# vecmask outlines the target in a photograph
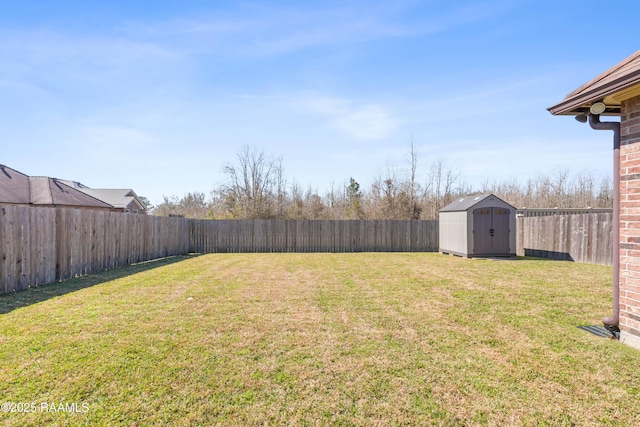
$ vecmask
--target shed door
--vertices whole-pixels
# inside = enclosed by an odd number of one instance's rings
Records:
[[[503,208],[480,208],[473,211],[474,233],[474,254],[478,255],[503,254],[507,254],[510,252],[509,241],[509,228],[510,210]]]
[[[492,244],[490,230],[492,228],[491,213],[491,208],[482,208],[473,210],[473,217],[474,227],[473,231],[474,247],[473,254],[490,254],[492,250],[491,249]]]

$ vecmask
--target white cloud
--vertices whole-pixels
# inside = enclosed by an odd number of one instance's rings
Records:
[[[149,146],[155,139],[155,138],[146,132],[139,129],[114,126],[92,126],[84,129],[85,146],[95,148],[99,150],[106,148],[116,156],[120,156],[128,151]]]
[[[318,113],[326,117],[328,126],[338,130],[350,137],[360,140],[369,140],[382,139],[390,136],[400,123],[399,119],[395,118],[391,112],[379,105],[371,103],[359,105],[352,101],[339,98],[318,97],[307,100],[305,104],[309,111]]]
[[[312,111],[324,114],[333,115],[343,114],[349,110],[350,101],[345,99],[325,97],[314,97],[306,100],[302,103],[305,107]]]
[[[60,30],[0,31],[0,61],[9,65],[0,69],[0,78],[25,82],[33,85],[37,82],[49,86],[56,85],[72,91],[82,84],[112,84],[114,78],[129,80],[133,76],[152,73],[159,68],[166,69],[168,64],[171,68],[179,68],[183,57],[179,51],[151,42],[104,35],[98,36],[73,34]]]
[[[477,5],[441,5],[424,14],[422,7],[411,2],[367,2],[363,4],[338,2],[337,6],[324,3],[319,7],[306,5],[293,7],[270,6],[258,3],[245,3],[227,10],[206,13],[196,17],[186,14],[178,18],[161,22],[140,22],[127,25],[125,31],[135,38],[150,38],[154,40],[165,40],[168,45],[181,46],[181,50],[193,53],[212,53],[234,57],[259,57],[283,55],[310,48],[338,46],[342,48],[349,45],[384,39],[408,37],[441,33],[502,13],[508,5],[502,2],[497,7],[494,2]]]
[[[343,45],[389,37],[397,37],[415,34],[417,30],[389,22],[391,17],[397,14],[396,8],[390,6],[361,8],[348,6],[312,8],[284,8],[254,5],[243,5],[232,14],[212,14],[208,16],[193,18],[183,18],[162,22],[131,25],[127,30],[132,34],[159,38],[170,37],[173,42],[186,43],[197,50],[203,50],[250,56],[263,56],[284,54],[310,47],[339,44]]]
[[[390,136],[397,126],[399,121],[383,108],[377,105],[368,104],[333,119],[331,123],[337,128],[355,138],[363,140],[380,139]]]

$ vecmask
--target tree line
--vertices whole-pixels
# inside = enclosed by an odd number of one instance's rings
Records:
[[[425,169],[420,156],[412,140],[408,149],[406,165],[402,167],[389,166],[365,188],[353,177],[340,184],[331,184],[329,189],[322,194],[310,187],[305,188],[296,181],[286,179],[282,157],[270,156],[254,148],[246,147],[239,151],[235,162],[224,164],[223,171],[226,180],[208,195],[201,192],[190,192],[180,198],[176,196],[165,196],[163,202],[152,208],[153,215],[208,219],[437,219],[439,210],[460,196],[491,193],[519,208],[604,208],[612,206],[612,182],[610,178],[596,178],[587,171],[573,175],[566,169],[557,169],[555,173],[533,177],[523,182],[513,179],[500,182],[486,181],[475,187],[465,181],[461,171],[442,158],[432,160]]]

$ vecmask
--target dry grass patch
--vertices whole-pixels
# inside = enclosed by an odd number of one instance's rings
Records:
[[[576,329],[577,325],[594,324],[609,311],[610,267],[528,259],[504,261],[470,260],[433,254],[231,254],[189,257],[155,268],[131,268],[50,286],[48,298],[37,297],[41,289],[0,298],[0,395],[12,402],[87,402],[87,413],[0,413],[6,425],[456,425],[639,425],[640,374],[633,367],[640,363],[640,352]]]

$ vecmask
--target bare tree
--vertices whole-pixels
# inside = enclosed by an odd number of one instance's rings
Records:
[[[321,198],[318,194],[317,189],[313,190],[310,186],[307,190],[305,197],[305,218],[312,219],[323,219],[325,215],[325,205]]]
[[[595,207],[613,207],[613,185],[611,180],[608,176],[601,181],[596,198]]]
[[[567,169],[558,169],[551,175],[540,174],[521,185],[515,180],[507,181],[489,186],[483,185],[483,192],[492,192],[513,205],[520,208],[524,207],[533,208],[576,208],[595,207],[604,208],[612,206],[611,199],[612,191],[610,178],[604,178],[598,184],[593,174],[586,172],[582,172],[572,177]],[[486,191],[489,187],[491,191]]]
[[[550,182],[551,196],[553,201],[554,207],[558,207],[563,208],[568,207],[569,202],[568,198],[563,197],[569,193],[568,183],[569,179],[569,174],[568,169],[558,168],[553,176],[551,177]]]
[[[154,207],[152,214],[158,216],[167,216],[180,215],[179,210],[179,199],[175,196],[169,196],[163,195],[163,202]]]
[[[442,157],[432,162],[425,177],[419,175],[420,157],[412,136],[409,141],[408,163],[399,168],[388,165],[385,171],[366,190],[353,178],[338,187],[333,181],[324,197],[310,187],[305,190],[297,181],[285,179],[282,157],[270,157],[253,148],[245,147],[237,154],[236,164],[227,163],[222,169],[228,181],[213,190],[209,201],[199,192],[188,193],[181,198],[175,196],[167,197],[153,209],[153,215],[177,215],[196,218],[258,219],[263,218],[320,219],[437,219],[439,210],[458,196],[490,192],[519,208],[588,207],[612,207],[612,186],[610,176],[599,181],[590,173],[583,172],[573,176],[565,169],[559,168],[551,175],[540,174],[521,183],[516,179],[494,182],[485,179],[476,189],[464,182],[460,170],[453,167]]]
[[[286,200],[287,196],[286,187],[286,180],[284,176],[284,169],[282,156],[275,159],[275,173],[276,177],[277,199],[277,218],[285,218]]]
[[[448,164],[444,158],[439,158],[432,163],[427,181],[424,188],[424,195],[425,201],[429,206],[428,219],[437,219],[439,210],[453,200],[455,196],[459,195],[461,192],[462,183],[460,179],[461,174],[460,170],[455,169]]]
[[[401,174],[391,167],[387,167],[384,174],[378,177],[371,186],[369,193],[363,199],[363,203],[366,207],[365,212],[367,218],[384,219],[413,219],[413,215],[415,211],[419,211],[417,204],[417,197],[414,201],[416,205],[412,207],[411,194],[411,182],[402,179]]]
[[[290,187],[290,195],[289,204],[287,212],[287,218],[294,219],[304,219],[304,196],[302,188],[296,181],[293,181]]]
[[[283,170],[281,162],[271,157],[267,157],[263,152],[259,152],[254,148],[244,147],[237,155],[238,164],[227,163],[222,170],[229,181],[221,187],[219,196],[225,199],[227,203],[227,207],[235,218],[254,219],[274,217],[277,194],[282,191],[283,179]]]
[[[169,197],[165,196],[163,198],[163,202],[154,208],[153,215],[160,216],[177,216],[189,218],[195,218],[204,219],[210,217],[211,211],[211,204],[205,200],[205,193],[197,192],[188,193],[180,199],[176,196]]]
[[[410,219],[419,219],[420,217],[421,209],[418,204],[417,195],[419,188],[419,184],[417,180],[417,171],[419,156],[419,154],[415,146],[413,134],[410,139],[410,150],[409,154],[410,166],[409,194],[410,200]]]
[[[181,215],[187,218],[207,218],[209,215],[209,206],[205,199],[205,194],[201,192],[194,192],[192,193],[187,193],[180,201],[178,205],[179,209]]]

